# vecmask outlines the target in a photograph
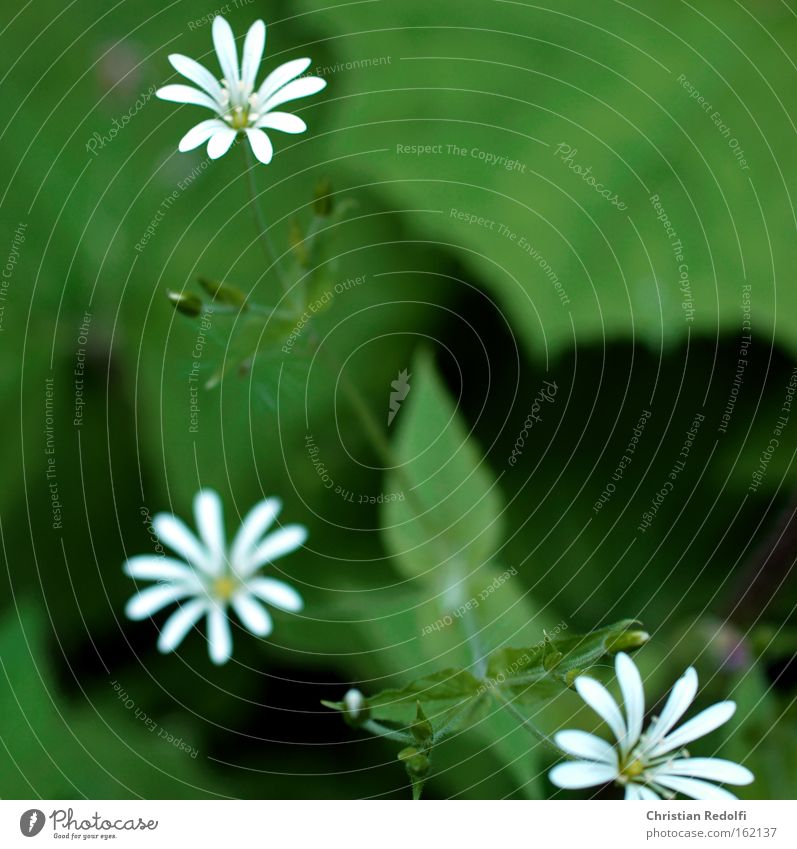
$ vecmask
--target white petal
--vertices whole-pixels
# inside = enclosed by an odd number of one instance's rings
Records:
[[[303,600],[298,592],[285,582],[271,578],[256,578],[248,582],[248,587],[250,591],[271,605],[290,612],[298,612],[304,607]]]
[[[656,749],[659,741],[664,737],[683,715],[694,699],[697,692],[698,682],[696,670],[690,667],[673,687],[669,697],[660,715],[647,735],[643,747],[646,753]]]
[[[259,636],[266,636],[271,633],[273,627],[271,618],[263,606],[245,590],[234,595],[231,602],[236,613],[248,630]]]
[[[282,104],[293,100],[312,95],[326,87],[326,81],[317,77],[303,77],[287,84],[274,93],[263,103],[261,107],[263,111],[269,111]]]
[[[307,538],[307,531],[302,525],[288,525],[268,535],[254,551],[248,561],[241,564],[240,574],[245,577],[254,573],[259,567],[301,547]]]
[[[549,773],[549,779],[556,786],[567,789],[579,789],[609,782],[617,778],[617,770],[609,765],[589,762],[576,761],[557,765]]]
[[[160,540],[182,556],[191,565],[209,574],[212,573],[208,553],[195,536],[181,520],[171,514],[163,514],[155,515],[152,523],[153,529]]]
[[[707,782],[685,777],[665,776],[657,776],[655,780],[658,784],[695,799],[704,800],[734,800],[738,797],[725,790]]]
[[[743,785],[750,784],[754,779],[754,775],[746,768],[734,762],[717,758],[684,758],[671,761],[657,768],[648,771],[654,781],[658,780],[658,776],[665,775],[684,776],[737,785]]]
[[[641,799],[649,801],[655,801],[660,800],[661,797],[652,789],[643,785],[637,785],[639,794]]]
[[[129,619],[136,621],[147,618],[169,604],[180,599],[193,594],[192,588],[183,585],[159,584],[143,590],[131,598],[126,605],[125,612]]]
[[[595,735],[577,730],[567,730],[554,734],[554,743],[567,754],[578,758],[610,764],[616,768],[618,764],[617,753],[614,747]]]
[[[627,800],[638,800],[642,799],[639,786],[633,783],[629,783],[626,787],[624,799]]]
[[[192,104],[206,107],[220,114],[220,108],[214,99],[204,92],[189,86],[177,84],[173,84],[161,88],[156,91],[156,96],[163,100],[180,103]]]
[[[194,500],[194,512],[196,524],[201,537],[213,559],[220,569],[224,561],[226,550],[223,509],[221,499],[213,489],[203,489],[196,494]]]
[[[650,757],[657,757],[668,752],[679,748],[698,738],[706,735],[728,721],[736,710],[735,702],[725,701],[714,705],[704,710],[659,742],[650,752]]]
[[[262,128],[274,129],[285,133],[296,134],[306,131],[307,127],[306,123],[299,117],[286,112],[268,112],[256,121],[255,127]]]
[[[207,609],[207,601],[203,599],[194,599],[183,605],[169,617],[160,633],[157,645],[159,650],[163,653],[168,653],[176,649],[189,631]]]
[[[312,61],[309,57],[290,61],[279,66],[267,76],[257,92],[258,99],[262,102],[266,100],[281,87],[295,78],[305,71]]]
[[[580,696],[594,711],[600,715],[609,726],[618,742],[622,744],[627,735],[626,727],[620,710],[616,702],[604,686],[597,681],[585,676],[581,676],[575,679],[575,686]]]
[[[219,15],[213,19],[212,32],[214,45],[223,75],[231,92],[235,89],[239,80],[238,59],[234,36],[230,26],[223,17]]]
[[[208,611],[207,621],[208,625],[209,656],[213,662],[219,665],[226,663],[232,652],[232,637],[227,616],[223,609],[213,604]]]
[[[253,548],[260,540],[265,532],[271,525],[281,510],[281,501],[276,498],[269,498],[261,501],[253,507],[244,519],[233,541],[230,557],[233,566],[249,556]]]
[[[243,51],[242,61],[241,78],[247,87],[254,86],[255,78],[260,65],[265,44],[266,28],[263,20],[257,20],[251,26],[246,36]]]
[[[124,572],[130,577],[141,580],[176,581],[186,581],[194,584],[197,574],[184,562],[168,557],[152,555],[142,555],[129,558],[124,565]]]
[[[273,147],[267,135],[259,129],[247,128],[246,133],[252,149],[257,159],[264,164],[269,164],[273,155]]]
[[[223,129],[219,129],[210,139],[207,149],[208,154],[211,159],[217,159],[227,152],[235,139],[237,132],[231,128],[226,127]]]
[[[623,697],[627,723],[627,736],[623,748],[627,752],[634,748],[639,740],[642,729],[644,714],[644,691],[641,676],[633,660],[626,653],[619,653],[616,658],[615,664],[618,681]]]
[[[171,54],[168,58],[173,67],[181,74],[205,91],[212,99],[218,102],[222,97],[222,88],[217,79],[202,65],[189,57],[179,54]]]
[[[207,141],[213,135],[220,130],[225,129],[227,125],[222,121],[218,119],[209,119],[196,125],[186,133],[179,143],[178,148],[179,152],[185,152],[194,149]]]

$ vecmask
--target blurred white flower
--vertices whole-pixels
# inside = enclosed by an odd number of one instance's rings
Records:
[[[131,578],[158,582],[133,595],[126,607],[126,615],[134,620],[145,619],[175,601],[180,607],[169,617],[160,633],[158,648],[165,653],[173,651],[202,616],[207,616],[207,636],[211,661],[224,664],[232,654],[232,637],[228,616],[230,606],[245,627],[256,636],[266,637],[272,630],[272,620],[262,601],[285,611],[297,612],[303,608],[300,594],[285,582],[259,574],[261,567],[302,546],[308,535],[302,525],[286,525],[265,536],[280,511],[281,503],[276,497],[262,500],[248,513],[228,549],[226,544],[221,500],[215,491],[205,488],[194,497],[194,512],[199,538],[175,515],[163,513],[155,516],[152,525],[159,540],[181,556],[182,560],[156,555],[135,556],[125,561],[124,570]]]
[[[628,655],[620,652],[616,658],[616,672],[625,707],[625,718],[617,703],[602,684],[586,676],[579,676],[574,683],[579,695],[609,726],[616,740],[612,745],[593,734],[577,730],[562,731],[554,735],[555,745],[577,760],[556,765],[549,774],[550,779],[558,788],[579,789],[613,781],[624,787],[626,800],[653,800],[679,793],[695,799],[708,800],[736,799],[731,793],[709,782],[743,785],[753,782],[754,776],[748,769],[728,760],[690,757],[683,746],[709,733],[728,721],[735,711],[735,703],[731,701],[720,702],[704,710],[676,730],[672,730],[696,697],[698,682],[696,671],[690,667],[674,686],[660,716],[654,719],[646,732],[642,732],[645,704],[643,685],[638,669]]]
[[[345,694],[343,700],[347,710],[353,720],[354,719],[358,718],[364,703],[364,697],[361,691],[352,687]]]
[[[255,155],[262,163],[269,164],[273,154],[272,144],[264,130],[269,129],[294,134],[306,131],[306,125],[297,115],[273,110],[284,103],[317,93],[325,87],[326,81],[314,76],[300,77],[312,62],[308,57],[283,63],[269,74],[256,90],[255,83],[265,46],[266,28],[263,20],[257,20],[250,28],[245,39],[240,68],[235,40],[230,26],[222,16],[213,19],[212,32],[214,45],[222,74],[220,81],[202,65],[190,58],[179,54],[170,55],[169,60],[175,69],[199,88],[175,83],[161,88],[156,93],[162,100],[198,105],[211,109],[218,116],[198,123],[181,140],[178,147],[181,152],[189,151],[206,142],[208,155],[214,160],[226,153],[239,133],[245,133]]]

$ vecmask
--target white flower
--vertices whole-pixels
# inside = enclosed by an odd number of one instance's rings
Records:
[[[175,515],[163,513],[155,516],[151,525],[158,538],[184,559],[147,555],[132,557],[124,565],[125,573],[135,579],[158,581],[130,598],[125,613],[132,620],[145,619],[173,602],[180,602],[179,607],[166,622],[160,633],[158,648],[165,653],[173,651],[202,616],[206,616],[210,658],[217,664],[224,664],[232,654],[232,638],[227,609],[232,608],[245,627],[254,634],[263,637],[272,632],[272,620],[262,601],[282,610],[294,612],[302,610],[303,602],[297,591],[283,581],[259,575],[261,567],[302,546],[307,537],[307,530],[301,525],[287,525],[263,537],[280,512],[281,504],[275,497],[260,501],[246,516],[230,547],[226,546],[221,499],[215,491],[205,488],[194,497],[194,511],[199,538]]]
[[[578,789],[614,781],[625,788],[625,799],[652,800],[680,793],[693,799],[712,800],[736,799],[734,795],[710,782],[744,785],[753,782],[754,776],[749,770],[733,762],[721,759],[689,757],[683,746],[709,733],[728,721],[735,711],[735,703],[731,701],[720,702],[704,710],[677,729],[673,729],[695,698],[698,685],[697,673],[690,667],[674,686],[660,716],[654,719],[646,732],[642,733],[645,702],[642,680],[637,667],[628,655],[620,652],[616,658],[616,672],[625,705],[625,718],[617,703],[602,684],[586,676],[579,676],[574,683],[579,695],[609,726],[616,740],[615,746],[592,734],[577,730],[562,731],[553,736],[558,747],[578,760],[556,765],[549,774],[551,781],[560,788]]]
[[[189,151],[206,142],[208,155],[214,160],[226,153],[239,133],[245,133],[256,157],[266,165],[272,160],[273,148],[265,128],[293,134],[305,132],[306,124],[298,116],[274,110],[284,103],[317,93],[326,86],[326,82],[318,77],[308,76],[297,79],[311,65],[311,59],[303,58],[284,63],[271,72],[256,90],[255,84],[265,45],[266,29],[263,20],[257,20],[250,28],[245,39],[240,69],[235,41],[231,28],[222,16],[213,19],[212,36],[222,75],[220,81],[199,62],[179,54],[170,55],[169,60],[175,69],[199,88],[178,84],[164,86],[155,93],[160,99],[203,106],[215,112],[217,117],[200,122],[183,137],[178,147],[181,152]]]

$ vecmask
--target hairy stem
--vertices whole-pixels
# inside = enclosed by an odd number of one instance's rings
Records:
[[[363,729],[368,731],[376,736],[380,736],[404,744],[413,744],[414,742],[412,735],[386,726],[374,719],[368,719],[363,722],[361,726]]]
[[[489,690],[499,703],[517,720],[519,724],[533,736],[537,741],[541,742],[561,756],[562,752],[559,748],[552,740],[517,709],[511,700],[507,699],[496,686]]]

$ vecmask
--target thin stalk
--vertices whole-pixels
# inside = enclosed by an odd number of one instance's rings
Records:
[[[460,719],[469,717],[484,700],[485,695],[483,691],[470,700],[464,703],[459,709],[455,709],[449,716],[445,724],[436,731],[434,742],[437,743],[445,739],[453,730],[454,726]]]
[[[514,704],[503,695],[497,687],[492,687],[490,692],[503,707],[518,721],[520,725],[532,735],[537,741],[541,742],[561,756],[562,752],[556,744],[517,709]]]
[[[404,477],[407,483],[405,475],[386,437],[379,426],[358,388],[342,371],[338,380],[352,407],[360,419],[365,433],[374,448],[386,465],[392,467],[396,474]]]
[[[245,168],[251,201],[250,205],[254,217],[257,234],[265,256],[271,267],[273,267],[285,294],[289,293],[289,284],[283,273],[277,257],[260,204],[255,177],[255,165],[253,156],[248,145],[244,141],[241,145],[244,152],[246,167]]]
[[[466,610],[462,617],[463,625],[471,652],[472,664],[472,668],[477,678],[483,678],[487,670],[487,659],[481,639],[476,629],[474,621],[470,615],[470,611]]]
[[[270,318],[289,320],[297,318],[294,312],[287,310],[280,310],[273,307],[262,305],[247,301],[243,307],[235,305],[229,305],[220,303],[216,301],[211,301],[210,304],[213,313],[217,315],[237,315],[244,313],[266,316]]]
[[[369,719],[362,722],[361,727],[376,736],[380,736],[398,742],[409,745],[414,743],[414,738],[409,734],[393,729],[389,728],[378,721],[373,719]]]

